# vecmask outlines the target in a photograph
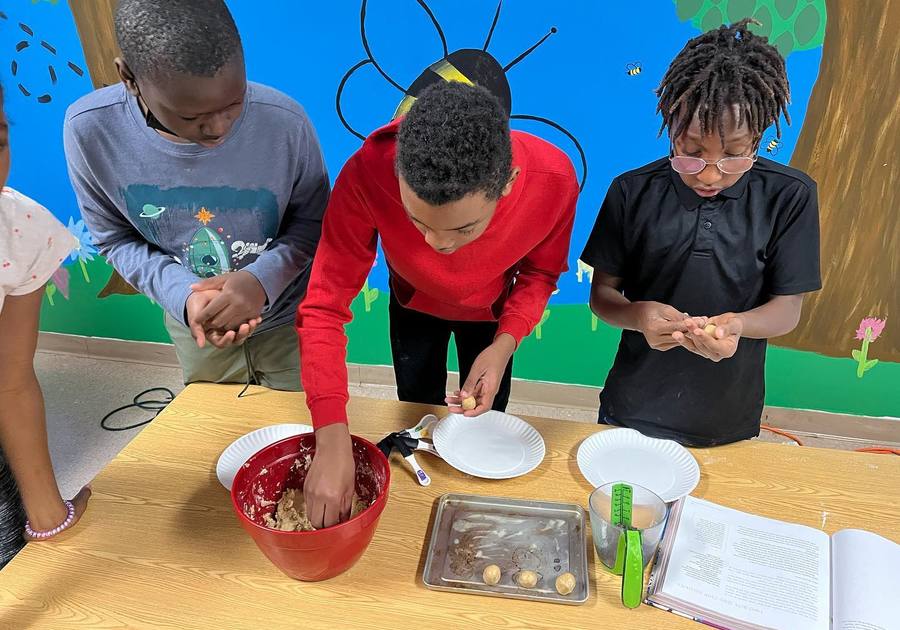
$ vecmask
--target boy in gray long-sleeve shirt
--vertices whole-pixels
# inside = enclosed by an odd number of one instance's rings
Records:
[[[121,0],[116,12],[116,34],[124,57],[116,60],[122,84],[98,90],[73,104],[67,113],[64,133],[67,162],[82,214],[99,248],[124,279],[165,308],[167,323],[187,381],[239,382],[254,381],[279,389],[299,389],[299,362],[294,321],[297,305],[304,293],[329,194],[329,182],[314,129],[301,107],[284,93],[246,80],[240,39],[230,13],[222,0],[198,0],[186,3],[157,0]]]

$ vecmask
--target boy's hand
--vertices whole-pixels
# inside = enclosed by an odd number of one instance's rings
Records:
[[[207,330],[238,331],[241,325],[260,316],[267,297],[265,291],[257,278],[248,271],[236,271],[205,279],[190,286],[193,291],[219,290],[219,295],[209,302],[197,316],[197,321]]]
[[[743,319],[735,313],[726,313],[708,319],[708,326],[715,326],[715,329],[708,332],[699,326],[694,327],[685,333],[677,332],[673,333],[673,337],[684,347],[692,352],[715,362],[732,357],[736,352],[743,330]]]
[[[649,346],[653,349],[660,351],[667,351],[681,344],[673,336],[675,332],[684,333],[695,327],[689,316],[671,306],[657,302],[635,302],[638,312],[638,329],[645,337]]]
[[[307,508],[307,514],[313,527],[319,529],[335,525],[348,519],[350,515],[355,485],[355,464],[349,428],[346,424],[341,423],[327,426],[316,430],[316,451],[305,480],[303,490]]]
[[[207,340],[216,347],[221,349],[233,345],[242,345],[246,340],[255,330],[263,319],[259,317],[243,324],[235,331],[229,331],[209,330],[205,331]]]
[[[243,323],[234,330],[220,330],[204,326],[199,319],[204,308],[220,295],[222,291],[214,290],[195,290],[187,299],[186,308],[188,326],[199,348],[204,348],[207,342],[220,349],[233,345],[240,345],[251,335],[262,321],[262,317],[256,317]]]
[[[201,313],[212,300],[219,296],[220,291],[216,290],[201,290],[193,289],[193,293],[191,293],[187,299],[185,308],[188,327],[199,348],[204,348],[207,341],[207,334],[202,322],[198,319]]]
[[[478,355],[461,390],[445,399],[452,413],[461,413],[468,417],[475,417],[491,409],[509,361],[515,350],[516,344],[514,338],[510,334],[502,333],[495,338],[494,342]],[[474,409],[464,411],[462,407],[462,401],[469,397],[475,397],[476,405]]]

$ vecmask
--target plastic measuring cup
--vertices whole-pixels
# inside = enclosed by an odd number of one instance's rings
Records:
[[[589,499],[589,509],[594,545],[600,560],[611,572],[615,567],[620,538],[625,535],[626,528],[612,523],[611,507],[613,488],[616,484],[628,482],[614,482],[603,485],[593,491]],[[643,562],[644,568],[650,562],[659,544],[665,525],[667,514],[667,504],[657,495],[644,487],[634,484],[629,484],[633,490],[632,499],[632,525],[630,529],[640,531]]]

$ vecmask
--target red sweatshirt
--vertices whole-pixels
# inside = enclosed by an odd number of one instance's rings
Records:
[[[307,295],[298,310],[297,328],[299,337],[302,379],[315,428],[347,421],[348,384],[344,325],[352,319],[350,305],[361,289],[373,265],[379,236],[390,273],[391,290],[403,306],[441,318],[466,321],[499,321],[498,333],[508,333],[519,343],[539,321],[560,274],[567,269],[567,256],[579,189],[569,157],[552,144],[525,133],[512,131],[513,166],[521,169],[510,194],[499,201],[488,228],[479,238],[448,255],[433,250],[406,214],[400,198],[395,162],[398,122],[375,131],[345,165],[337,178],[324,219],[323,232],[313,264]]]

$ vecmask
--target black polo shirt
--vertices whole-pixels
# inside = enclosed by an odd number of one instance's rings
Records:
[[[622,292],[631,301],[659,301],[694,316],[712,316],[728,312],[743,312],[764,304],[773,295],[795,295],[820,289],[818,204],[815,183],[804,173],[761,157],[732,187],[709,199],[698,196],[663,159],[618,176],[611,185],[581,259],[596,269],[623,279]],[[675,439],[686,444],[707,446],[758,436],[764,399],[765,340],[741,339],[734,357],[715,363],[679,347],[663,352],[651,349],[641,333],[625,330],[622,334],[618,352],[601,394],[601,413],[610,424],[631,427],[648,435]]]

